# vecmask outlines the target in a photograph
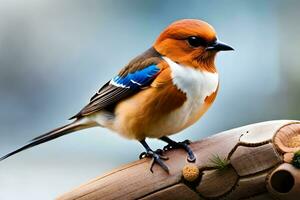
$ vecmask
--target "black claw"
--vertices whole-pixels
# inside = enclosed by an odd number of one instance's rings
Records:
[[[182,142],[176,142],[167,137],[166,137],[159,138],[169,144],[163,148],[166,152],[166,150],[175,149],[184,149],[187,153],[188,154],[187,159],[190,162],[195,162],[196,160],[196,158],[193,152],[189,146],[191,143],[191,141],[190,140],[186,140]]]
[[[155,163],[156,163],[162,167],[168,174],[169,172],[169,168],[168,170],[167,164],[166,166],[162,160],[168,160],[168,157],[162,155],[163,151],[160,149],[159,149],[155,151],[149,150],[151,151],[144,152],[140,155],[140,159],[148,157],[148,158],[152,158],[152,160],[150,166],[150,170],[153,174],[153,167]]]
[[[163,155],[164,151],[165,150],[159,149],[158,149],[154,152],[160,155]]]
[[[177,143],[179,144],[179,147],[177,148],[183,148],[188,154],[187,160],[190,162],[195,162],[196,160],[196,158],[193,152],[189,146],[187,145],[191,144],[191,141],[187,140],[186,140],[182,142]]]
[[[164,152],[165,151],[172,149],[172,146],[168,144],[169,145],[167,145],[164,147],[163,148]]]
[[[147,153],[146,152],[142,152],[139,156],[139,159],[141,159],[145,158]]]
[[[147,157],[152,158],[151,164],[150,166],[150,170],[153,174],[153,167],[155,163],[156,163],[162,167],[168,174],[169,172],[169,168],[168,170],[167,164],[166,166],[162,160],[168,160],[168,157],[164,156],[163,155],[164,150],[159,149],[155,151],[152,150],[148,145],[144,139],[140,141],[142,145],[143,145],[146,150],[146,152],[144,152],[141,154],[140,155],[140,159]]]
[[[196,160],[196,158],[194,154],[192,153],[194,152],[188,152],[188,155],[187,160],[190,162],[195,162]]]
[[[150,169],[151,173],[153,173],[153,167],[155,163],[155,159],[153,159],[151,160]]]
[[[191,141],[187,139],[187,140],[182,141],[184,142],[179,142],[187,145],[190,145],[192,142]]]
[[[166,156],[160,155],[160,159],[165,160],[167,160],[170,159]]]
[[[153,167],[155,163],[156,163],[162,167],[164,171],[167,171],[165,172],[169,173],[169,169],[168,168],[161,159],[161,158],[160,156],[156,154],[156,155],[154,154],[152,158],[151,167],[150,165],[150,170],[153,174]]]

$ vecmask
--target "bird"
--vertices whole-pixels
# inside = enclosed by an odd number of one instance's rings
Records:
[[[0,158],[1,161],[24,150],[76,131],[93,127],[101,127],[109,129],[125,138],[139,141],[146,150],[140,155],[140,159],[147,157],[152,159],[150,169],[153,173],[153,165],[157,164],[169,174],[169,169],[165,162],[164,150],[173,149],[183,149],[187,154],[187,160],[195,163],[196,157],[189,145],[190,141],[177,142],[168,137],[177,133],[192,125],[201,118],[215,100],[219,87],[219,77],[215,62],[216,54],[221,51],[235,50],[218,39],[215,29],[208,23],[198,19],[180,19],[172,23],[163,30],[150,48],[130,61],[119,73],[102,86],[90,100],[77,114],[70,118],[70,123],[34,138],[25,145]],[[152,150],[145,140],[149,138],[155,138],[167,143],[164,149]]]

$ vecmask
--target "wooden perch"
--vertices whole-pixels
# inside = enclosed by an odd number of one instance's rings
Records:
[[[225,199],[233,200],[238,199],[264,200],[279,199],[294,200],[299,199],[300,193],[300,121],[284,120],[272,121],[254,124],[234,129],[220,133],[208,138],[192,143],[191,146],[197,158],[196,162],[192,164],[187,162],[185,152],[181,150],[172,150],[165,152],[169,159],[166,163],[169,166],[170,174],[168,174],[159,167],[154,165],[154,174],[149,171],[150,159],[145,159],[134,162],[94,179],[89,182],[58,198],[60,200],[64,200],[133,199],[151,200],[155,199],[168,200]]]

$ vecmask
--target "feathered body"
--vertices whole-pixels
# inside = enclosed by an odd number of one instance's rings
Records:
[[[160,59],[155,59],[159,62],[155,64],[159,69],[159,71],[151,84],[147,87],[143,88],[137,93],[116,104],[112,112],[107,111],[97,112],[89,116],[90,119],[100,125],[108,128],[127,138],[140,140],[147,137],[158,138],[176,133],[195,123],[205,112],[212,103],[216,95],[218,86],[218,76],[217,72],[209,72],[204,69],[187,66],[183,66],[173,61],[168,57],[160,56]],[[154,60],[154,56],[158,54],[152,47],[151,49],[141,56],[145,58],[140,60],[145,62],[148,59]],[[148,58],[145,56],[152,56]]]
[[[193,124],[204,114],[214,101],[218,90],[219,82],[219,77],[214,62],[217,51],[232,50],[232,48],[225,44],[218,41],[216,35],[215,30],[207,23],[199,20],[189,19],[176,21],[165,29],[160,35],[152,47],[139,56],[134,59],[120,71],[120,73],[105,84],[91,99],[89,103],[79,113],[72,117],[75,120],[70,124],[54,130],[35,138],[26,145],[3,157],[0,160],[4,159],[18,152],[31,147],[48,141],[77,130],[97,126],[105,127],[112,130],[129,139],[135,139],[140,141],[147,150],[147,152],[151,150],[145,142],[145,138],[160,138],[175,145],[175,142],[165,138],[164,137],[178,132]],[[189,153],[190,151],[187,146],[183,146]]]

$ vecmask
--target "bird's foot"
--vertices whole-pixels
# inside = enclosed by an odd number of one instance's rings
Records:
[[[181,149],[185,150],[188,154],[187,160],[190,162],[195,162],[196,160],[196,158],[193,152],[189,146],[191,143],[191,141],[190,140],[186,140],[182,142],[177,142],[173,141],[169,143],[162,149],[164,150],[177,149]]]
[[[146,158],[152,158],[151,164],[150,166],[150,170],[153,174],[153,167],[155,163],[156,163],[162,167],[164,171],[167,171],[165,172],[169,173],[169,170],[166,164],[164,164],[163,160],[168,160],[168,157],[161,155],[163,154],[163,150],[159,149],[155,151],[149,150],[140,154],[139,158],[141,159]]]

